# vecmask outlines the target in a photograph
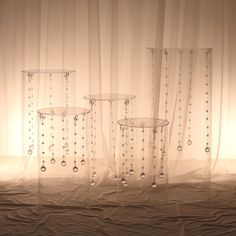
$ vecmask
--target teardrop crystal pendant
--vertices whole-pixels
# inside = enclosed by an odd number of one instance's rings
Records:
[[[116,173],[114,176],[114,180],[117,181],[118,179],[118,177]]]
[[[61,164],[63,167],[66,166],[66,161],[64,160],[60,162],[62,163]]]
[[[177,146],[177,151],[182,151],[182,146],[178,145],[180,146]]]
[[[32,155],[32,153],[33,153],[31,149],[30,149],[27,151],[28,155]]]
[[[84,159],[81,160],[81,165],[85,165],[85,163],[86,163]]]
[[[192,143],[193,142],[189,139],[187,142],[188,145],[191,145]]]
[[[164,178],[165,176],[165,175],[162,171],[159,176],[160,178]]]
[[[96,177],[96,173],[95,170],[92,174],[93,177]]]
[[[156,182],[152,182],[152,188],[156,188],[157,186]]]
[[[129,171],[129,174],[132,175],[135,173],[133,168],[132,167]]]
[[[74,166],[73,169],[74,172],[78,172],[78,167],[76,166]]]
[[[52,163],[50,164],[55,164],[56,161],[55,158],[51,158],[50,162]]]
[[[43,173],[44,172],[46,171],[46,168],[43,164],[40,169]]]
[[[49,145],[48,149],[49,151],[53,151],[53,149],[54,145],[52,144],[50,145]]]
[[[126,180],[123,176],[120,181],[123,185],[124,184],[126,183]]]
[[[145,177],[145,173],[143,171],[140,175],[141,178],[144,178]]]

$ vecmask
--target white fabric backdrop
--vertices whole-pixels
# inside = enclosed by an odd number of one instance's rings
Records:
[[[82,106],[86,104],[81,97],[85,94],[114,92],[129,93],[138,95],[136,101],[136,115],[141,115],[148,100],[143,92],[150,81],[147,82],[147,47],[204,47],[213,48],[213,80],[212,143],[212,171],[213,177],[219,179],[218,174],[231,174],[230,179],[236,173],[236,169],[232,164],[236,159],[236,148],[234,144],[234,135],[236,130],[234,105],[236,98],[234,77],[236,73],[234,65],[236,58],[235,43],[236,39],[235,20],[236,2],[232,0],[191,0],[143,1],[122,0],[116,1],[56,0],[32,0],[19,1],[0,0],[0,101],[1,106],[0,113],[0,179],[15,179],[21,171],[21,117],[22,113],[21,94],[22,82],[21,69],[52,69],[75,69],[77,73],[77,103]],[[177,159],[177,163],[181,163],[181,159]]]

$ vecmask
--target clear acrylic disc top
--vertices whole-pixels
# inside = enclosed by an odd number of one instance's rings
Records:
[[[93,94],[84,96],[83,98],[88,100],[99,101],[110,101],[127,100],[133,99],[137,96],[134,95],[124,94],[115,94],[109,93],[111,94]]]
[[[85,108],[75,107],[52,107],[50,108],[46,108],[38,110],[38,113],[43,115],[47,115],[64,116],[83,115],[85,115],[90,112],[90,110]]]
[[[142,128],[155,128],[167,126],[170,123],[166,120],[154,118],[129,118],[127,119],[123,119],[118,121],[118,124],[121,126],[131,127]]]

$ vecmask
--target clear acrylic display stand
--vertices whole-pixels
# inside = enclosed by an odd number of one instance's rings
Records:
[[[72,107],[75,106],[75,82],[75,70],[23,70],[22,73],[22,154],[24,163],[26,168],[32,158],[30,157],[36,157],[38,152],[37,149],[37,140],[38,136],[37,131],[37,110],[48,107],[59,107],[68,106]]]
[[[213,50],[210,48],[161,48],[148,48],[147,53],[150,66],[150,80],[149,85],[156,89],[152,90],[152,97],[153,109],[157,112],[158,116],[170,121],[171,123],[171,134],[169,137],[168,157],[169,173],[169,189],[179,183],[179,187],[188,186],[189,190],[193,194],[186,194],[186,191],[179,191],[170,195],[173,200],[182,201],[196,201],[207,198],[210,190],[206,187],[211,180],[211,138],[212,133],[211,126],[212,122],[211,118],[212,108],[212,66]],[[155,103],[155,94],[158,94],[158,103]]]
[[[106,194],[104,198],[102,198],[103,204],[117,204],[117,181],[118,177],[117,172],[117,164],[118,160],[117,153],[118,149],[117,144],[117,120],[131,115],[133,107],[133,101],[136,97],[134,95],[124,94],[108,93],[106,94],[92,94],[84,96],[84,99],[89,101],[91,112],[90,111],[89,127],[91,166],[90,168],[91,178],[89,194],[89,199],[92,199],[91,205],[95,203],[98,195],[109,192],[111,194]]]
[[[168,172],[167,137],[163,137],[164,128],[167,136],[167,127],[169,123],[167,120],[152,118],[128,118],[117,121],[120,127],[120,140],[119,177],[119,201],[123,202],[127,202],[127,192],[131,192],[129,196],[133,195],[133,202],[145,202],[148,198],[149,203],[153,203],[153,201],[161,201],[167,200],[167,195]]]
[[[117,135],[117,117],[121,118],[130,116],[132,109],[132,100],[135,99],[135,95],[123,94],[114,94],[111,93],[107,94],[93,94],[84,96],[84,99],[89,100],[91,112],[90,113],[90,134],[91,170],[92,178],[91,185],[95,185],[96,179],[98,183],[102,181],[102,175],[106,174],[106,178],[110,178],[110,183],[114,184],[114,180],[117,180],[118,176],[117,175],[116,145]],[[100,179],[96,170],[98,167],[99,169]],[[104,149],[107,145],[107,149],[104,153]]]
[[[39,172],[39,190],[40,204],[71,205],[86,203],[87,196],[86,191],[90,179],[89,168],[90,162],[87,141],[87,115],[90,111],[88,109],[73,107],[53,107],[38,110],[38,150]],[[58,194],[61,196],[59,200],[54,197]]]
[[[37,153],[38,155],[38,138],[37,115],[37,110],[49,107],[64,107],[68,106],[72,107],[75,106],[76,82],[76,74],[74,70],[42,69],[30,69],[22,71],[22,159],[24,167],[24,171],[21,179],[22,183],[22,187],[35,185],[35,187],[32,191],[36,191],[36,196],[38,193],[38,184],[39,170]]]

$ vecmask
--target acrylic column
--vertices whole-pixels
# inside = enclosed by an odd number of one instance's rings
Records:
[[[75,106],[75,82],[75,71],[71,70],[23,70],[22,73],[22,155],[25,168],[25,173],[33,177],[37,177],[35,173],[38,173],[37,164],[38,142],[37,119],[37,111],[42,108],[61,107],[68,107]]]
[[[211,124],[212,84],[212,63],[213,51],[209,48],[149,48],[150,67],[152,82],[158,81],[159,89],[159,98],[158,115],[162,117],[170,122],[170,129],[168,153],[169,157],[169,183],[195,182],[197,184],[201,184],[210,182],[211,174]],[[205,198],[207,194],[199,197],[195,194],[188,198],[191,195],[183,194],[177,194],[175,197],[179,200],[195,200],[191,197],[195,196],[195,199]]]
[[[90,165],[87,141],[87,115],[90,111],[88,109],[76,107],[53,107],[38,110],[38,159],[40,176],[39,174],[39,184],[40,204],[69,205],[76,205],[81,202],[86,203],[86,186],[88,186],[89,178],[89,163]],[[60,199],[50,197],[56,194],[60,194]]]

